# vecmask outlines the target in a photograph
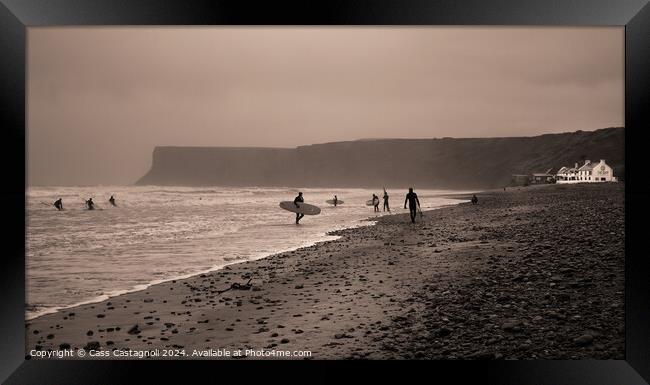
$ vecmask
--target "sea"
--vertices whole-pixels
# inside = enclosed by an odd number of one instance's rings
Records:
[[[104,186],[70,187],[28,187],[26,197],[26,319],[87,303],[97,302],[123,293],[145,289],[150,285],[219,269],[230,264],[251,260],[337,238],[329,231],[374,224],[375,219],[388,213],[374,213],[373,208],[365,205],[374,193],[381,197],[383,190],[302,188],[305,202],[321,207],[320,215],[306,216],[296,226],[294,213],[279,208],[280,201],[293,201],[298,191],[294,188],[207,188],[156,186]],[[442,190],[416,190],[424,210],[456,204],[463,201],[440,196],[466,192]],[[404,213],[403,205],[406,191],[388,190],[392,213]],[[344,203],[336,207],[325,203],[336,194]],[[85,201],[92,196],[97,210],[86,210]],[[52,203],[61,197],[64,211],[57,211]],[[116,199],[116,208],[107,201],[111,194]]]

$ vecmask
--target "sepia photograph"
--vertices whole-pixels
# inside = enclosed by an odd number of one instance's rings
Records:
[[[221,26],[199,27],[42,26],[29,28],[26,35],[25,352],[32,360],[232,360],[625,360],[625,28],[621,26]]]

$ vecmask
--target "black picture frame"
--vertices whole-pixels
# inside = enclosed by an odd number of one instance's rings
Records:
[[[187,381],[188,365],[193,373],[206,374],[216,380],[235,372],[242,382],[254,376],[281,379],[291,382],[293,370],[287,362],[210,361],[206,362],[174,361],[51,361],[26,359],[24,338],[25,248],[26,93],[25,89],[27,28],[35,26],[144,25],[478,25],[625,26],[625,139],[626,251],[625,276],[626,344],[624,361],[425,361],[401,363],[410,374],[416,368],[432,378],[450,375],[455,383],[474,378],[481,383],[517,384],[643,384],[650,380],[650,270],[644,250],[644,227],[636,224],[649,217],[650,210],[645,202],[650,195],[650,178],[643,177],[644,132],[650,107],[648,72],[650,65],[650,7],[645,0],[572,0],[507,0],[485,1],[473,0],[349,1],[335,0],[266,2],[252,3],[248,1],[60,0],[0,0],[0,75],[1,115],[3,120],[4,148],[0,153],[3,170],[3,187],[0,192],[4,210],[2,239],[4,250],[0,263],[0,382],[10,384],[53,383],[118,383],[134,381],[134,372],[144,369],[152,379],[158,377],[172,379],[177,376]],[[345,366],[385,377],[406,380],[405,369],[395,370],[391,363],[361,362]],[[339,373],[315,368],[319,380],[330,378],[338,382]],[[266,366],[265,370],[249,370],[252,365]],[[303,363],[313,368],[316,362]],[[300,382],[310,382],[308,377],[303,377]]]

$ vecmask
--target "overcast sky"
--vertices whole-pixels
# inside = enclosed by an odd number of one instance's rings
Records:
[[[427,27],[417,28],[321,27],[121,28],[28,28],[28,184],[37,185],[131,184],[148,170],[155,145],[200,146],[265,146],[282,147],[365,138],[406,138],[526,136],[624,125],[624,29],[620,27],[577,28]]]

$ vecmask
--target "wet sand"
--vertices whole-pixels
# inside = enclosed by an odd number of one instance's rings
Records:
[[[624,359],[624,184],[584,184],[539,186],[478,193],[479,205],[465,203],[423,213],[416,224],[411,224],[407,213],[382,217],[376,225],[335,232],[341,239],[230,266],[215,272],[155,285],[145,290],[39,317],[26,323],[26,351],[54,349],[121,350],[177,349],[193,360],[192,351],[254,349],[311,351],[311,359],[405,359]]]

